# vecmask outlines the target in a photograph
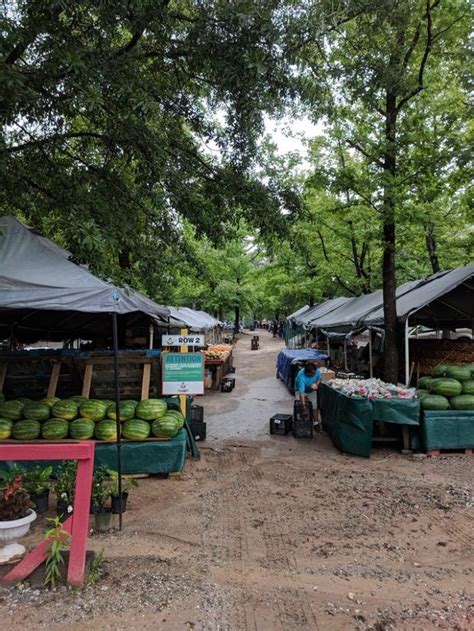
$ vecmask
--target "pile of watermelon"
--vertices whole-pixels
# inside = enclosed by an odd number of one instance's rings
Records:
[[[35,401],[25,398],[5,401],[3,395],[0,399],[0,440],[13,439],[23,441],[41,438],[49,441],[70,438],[78,440],[96,439],[113,443],[117,438],[116,406],[113,401],[88,399],[81,396],[75,396],[64,400],[54,397]],[[179,410],[169,408],[164,399],[149,399],[141,401],[125,400],[120,403],[119,416],[122,439],[138,441],[153,437],[168,439],[174,437],[184,425],[184,417]]]
[[[474,364],[464,364],[462,365],[440,365],[434,368],[431,376],[425,376],[420,378],[418,382],[417,396],[420,400],[421,407],[425,410],[474,410]]]

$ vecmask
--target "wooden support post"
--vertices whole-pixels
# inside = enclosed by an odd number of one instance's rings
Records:
[[[179,395],[180,406],[181,408],[181,412],[186,419],[186,395]],[[188,352],[188,346],[186,345],[181,345],[180,348],[180,353],[184,353]],[[188,331],[186,328],[180,330],[180,334],[184,336],[188,335]]]
[[[369,330],[369,343],[368,341],[369,349],[369,374],[370,378],[373,378],[373,358],[372,337],[372,332],[373,331]]]
[[[4,391],[3,390],[4,385],[6,377],[7,369],[7,363],[0,365],[0,392]]]
[[[85,367],[84,377],[83,381],[82,396],[89,398],[91,387],[93,371],[93,363],[88,363]]]
[[[55,360],[53,363],[49,384],[47,392],[47,398],[55,397],[57,388],[59,376],[61,368],[61,360]]]
[[[404,451],[410,451],[409,430],[409,426],[404,424],[405,425],[402,425],[403,448]]]
[[[141,401],[149,398],[150,385],[151,375],[151,363],[146,363],[143,368],[142,386],[141,393]]]

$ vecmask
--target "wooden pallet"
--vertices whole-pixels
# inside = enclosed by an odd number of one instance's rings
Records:
[[[464,448],[466,449],[452,450],[445,450],[441,449],[435,450],[430,450],[425,453],[429,457],[452,456],[461,456],[463,455],[468,456],[472,456],[474,449],[472,448]]]

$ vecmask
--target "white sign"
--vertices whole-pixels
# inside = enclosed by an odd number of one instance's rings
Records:
[[[205,346],[205,339],[204,335],[194,335],[190,334],[188,335],[162,335],[162,346],[166,347],[173,346],[179,346],[186,345],[190,346],[201,347]]]

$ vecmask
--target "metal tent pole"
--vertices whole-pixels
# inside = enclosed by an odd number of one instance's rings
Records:
[[[117,315],[114,311],[112,315],[113,333],[114,373],[115,396],[116,412],[116,422],[117,436],[116,440],[117,456],[118,493],[119,507],[119,530],[122,531],[122,471],[121,434],[120,411],[120,394],[119,373],[118,350],[118,332]]]
[[[410,375],[409,352],[409,336],[408,315],[405,322],[405,384],[409,387],[410,379]]]
[[[372,338],[372,330],[369,329],[369,374],[370,378],[373,378],[373,359]]]

